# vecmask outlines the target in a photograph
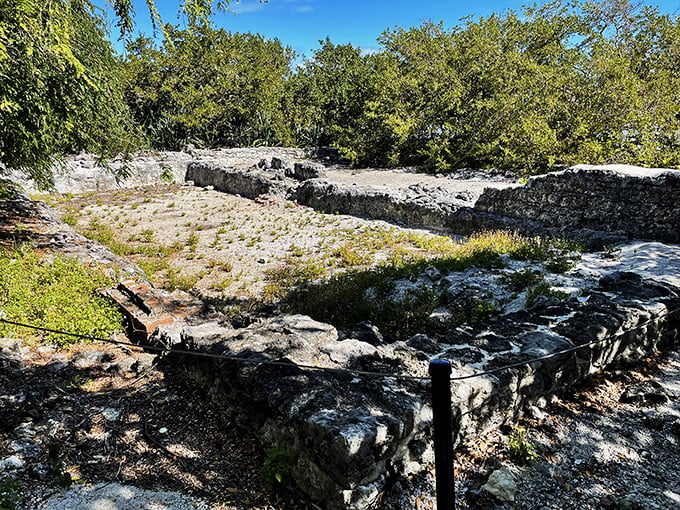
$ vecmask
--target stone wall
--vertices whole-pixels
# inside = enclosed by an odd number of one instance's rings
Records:
[[[468,235],[480,230],[507,229],[533,235],[569,237],[581,241],[588,249],[597,249],[630,238],[640,238],[680,243],[680,208],[677,204],[680,193],[680,170],[648,170],[635,167],[578,167],[533,178],[524,186],[501,189],[487,188],[476,201],[474,196],[464,193],[452,194],[436,186],[413,185],[405,188],[386,190],[360,187],[317,178],[303,180],[289,178],[284,170],[254,167],[245,169],[224,166],[216,162],[197,161],[189,164],[186,178],[201,186],[212,186],[220,190],[252,198],[262,194],[276,194],[318,210],[385,220],[413,227],[429,228],[461,235]]]
[[[633,273],[613,272],[601,278],[597,287],[585,295],[564,300],[547,298],[528,309],[502,315],[489,322],[460,326],[434,334],[423,331],[404,342],[386,343],[378,336],[362,339],[340,335],[334,327],[300,315],[273,317],[239,330],[215,323],[186,328],[180,338],[181,349],[246,358],[250,364],[185,356],[170,360],[166,369],[206,388],[216,403],[236,402],[243,413],[236,419],[251,430],[256,430],[266,448],[283,447],[294,454],[293,478],[299,487],[328,509],[366,509],[396,479],[405,480],[410,474],[424,471],[432,461],[431,434],[432,421],[427,374],[428,361],[436,357],[451,360],[454,378],[527,361],[615,335],[613,340],[592,345],[572,353],[453,383],[452,406],[456,444],[517,418],[527,404],[540,403],[614,361],[639,361],[655,349],[678,342],[680,314],[665,315],[680,306],[680,290],[668,284],[645,280]],[[395,375],[387,377],[335,371],[339,369]],[[327,372],[302,369],[300,365],[332,369]],[[423,380],[402,379],[398,376],[421,376]],[[168,343],[159,329],[156,340]],[[265,365],[262,361],[278,361],[282,365]]]
[[[498,215],[516,218],[535,220],[546,226],[567,230],[588,229],[603,231],[638,239],[648,239],[676,243],[680,242],[680,171],[653,169],[615,165],[605,166],[592,166],[580,165],[562,172],[549,174],[531,179],[526,186],[501,190],[487,189],[475,205],[475,209]]]

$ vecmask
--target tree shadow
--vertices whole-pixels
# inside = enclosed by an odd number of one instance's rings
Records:
[[[300,493],[285,489],[275,490],[263,480],[261,474],[265,456],[252,433],[240,428],[229,405],[215,406],[206,400],[200,387],[189,387],[171,372],[166,375],[151,366],[152,356],[148,354],[132,354],[121,349],[89,345],[75,348],[105,353],[103,360],[92,363],[74,362],[79,359],[78,353],[65,360],[51,353],[42,355],[33,349],[33,359],[25,363],[5,348],[0,355],[0,460],[15,455],[25,461],[25,466],[9,474],[18,480],[24,489],[42,486],[45,494],[57,492],[70,483],[116,482],[146,489],[175,491],[203,498],[212,504],[229,504],[231,508],[301,508],[304,498]]]

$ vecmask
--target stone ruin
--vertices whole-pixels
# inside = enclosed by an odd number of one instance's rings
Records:
[[[361,188],[325,180],[323,166],[302,160],[292,164],[279,156],[237,164],[204,154],[172,159],[174,176],[180,181],[185,167],[187,181],[251,198],[274,194],[320,210],[357,215],[463,235],[486,229],[511,229],[530,235],[555,235],[576,238],[592,249],[616,245],[620,258],[609,252],[588,254],[573,271],[546,280],[569,297],[542,296],[527,306],[526,295],[509,293],[501,284],[505,273],[538,268],[508,260],[509,268],[489,271],[475,268],[445,275],[431,267],[414,281],[399,282],[402,289],[426,284],[445,297],[425,330],[402,341],[388,342],[370,322],[339,329],[301,315],[278,315],[244,325],[218,320],[169,320],[168,304],[178,299],[130,281],[117,290],[145,336],[140,341],[226,357],[212,359],[181,354],[163,357],[166,371],[200,385],[216,404],[236,403],[234,420],[257,434],[265,448],[283,447],[294,455],[293,479],[300,488],[328,509],[366,509],[380,497],[384,508],[415,508],[415,492],[408,489],[412,474],[426,473],[422,482],[432,494],[432,417],[427,370],[430,359],[448,359],[453,366],[452,407],[455,445],[517,418],[528,405],[542,406],[554,395],[614,361],[636,361],[678,342],[680,314],[680,249],[678,241],[680,210],[677,205],[680,171],[609,167],[580,167],[531,179],[527,185],[488,191],[477,197],[464,193],[453,195],[440,188],[418,185],[391,191]],[[494,301],[500,313],[489,320],[448,328],[439,321],[453,309],[481,294]],[[83,238],[45,232],[45,243],[87,245]],[[162,168],[155,166],[148,172],[139,171],[142,185]],[[527,364],[475,377],[466,377],[522,362]],[[581,350],[544,358],[580,346]],[[138,306],[150,298],[154,306]],[[228,360],[234,355],[248,362]]]
[[[552,396],[615,361],[636,361],[677,342],[679,334],[680,278],[680,248],[653,242],[634,245],[653,258],[655,250],[666,250],[675,261],[666,280],[592,254],[567,275],[553,277],[550,284],[566,291],[567,299],[545,296],[527,307],[525,296],[502,295],[503,270],[482,272],[474,268],[458,273],[440,274],[433,268],[408,285],[429,285],[457,297],[490,291],[502,312],[491,320],[448,328],[431,328],[402,341],[388,343],[370,322],[342,329],[299,315],[279,315],[240,328],[214,321],[173,331],[157,328],[150,341],[205,353],[249,359],[249,363],[174,355],[168,366],[204,387],[216,404],[235,401],[243,412],[236,418],[246,427],[257,432],[265,448],[282,447],[294,454],[293,479],[302,490],[329,509],[370,507],[387,487],[404,487],[409,476],[427,471],[433,460],[431,441],[432,421],[427,373],[429,359],[449,359],[453,367],[452,405],[455,445],[517,418],[528,405],[544,405]],[[680,230],[680,210],[677,206],[680,172],[605,167],[573,169],[532,179],[527,185],[501,190],[486,190],[476,201],[467,195],[452,196],[441,189],[416,186],[394,191],[363,189],[324,180],[322,166],[264,162],[249,168],[231,168],[212,161],[190,162],[186,178],[194,183],[251,198],[274,194],[320,210],[356,215],[465,235],[482,229],[507,228],[531,235],[559,235],[578,239],[593,249],[638,238],[677,243]],[[415,506],[405,491],[389,491],[381,496],[385,509]],[[525,365],[459,381],[455,379],[527,361]],[[583,349],[531,362],[579,346]],[[451,312],[451,304],[430,317]]]

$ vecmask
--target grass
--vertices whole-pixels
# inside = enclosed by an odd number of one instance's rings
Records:
[[[89,336],[107,337],[122,329],[122,316],[112,304],[96,293],[96,289],[114,284],[113,279],[107,276],[102,268],[94,265],[86,265],[75,259],[55,257],[51,260],[43,260],[27,245],[13,252],[0,252],[0,309],[8,320],[37,325],[50,329],[62,330]],[[73,337],[49,333],[40,336],[36,333],[29,333],[26,329],[0,323],[0,335],[14,334],[22,337],[48,341],[60,345],[66,345],[76,342]]]
[[[266,274],[267,283],[264,298],[269,301],[281,300],[290,311],[307,314],[318,320],[341,326],[370,319],[390,340],[403,340],[420,331],[426,326],[429,317],[440,303],[440,292],[427,285],[405,285],[404,282],[416,280],[429,267],[433,266],[442,272],[461,271],[471,267],[487,269],[504,267],[504,257],[544,261],[550,259],[555,243],[539,238],[529,238],[508,232],[496,231],[474,235],[466,241],[456,241],[444,236],[423,236],[390,231],[365,231],[358,234],[351,250],[345,244],[324,257],[312,257],[297,247],[293,247],[284,263]],[[491,301],[480,300],[469,309],[456,314],[450,319],[451,325],[486,319],[498,311]],[[512,285],[527,287],[542,281],[542,276],[521,272],[518,276],[510,276]],[[388,252],[386,262],[370,264],[379,250]]]

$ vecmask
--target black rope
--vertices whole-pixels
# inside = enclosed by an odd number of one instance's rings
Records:
[[[417,381],[430,381],[429,376],[417,376],[389,373],[325,367],[289,362],[266,360],[259,360],[232,355],[218,354],[148,345],[141,345],[109,339],[36,326],[6,319],[0,317],[0,322],[16,326],[43,332],[67,336],[84,340],[94,341],[116,345],[155,351],[164,355],[171,354],[184,355],[250,364],[289,367],[294,367],[304,370],[346,375],[399,379]],[[503,371],[530,365],[534,363],[573,353],[585,348],[615,339],[633,331],[641,329],[660,319],[670,316],[680,311],[680,307],[670,311],[668,311],[632,328],[583,344],[541,356],[491,369],[460,376],[451,377],[451,381],[460,381],[488,375],[493,375]]]

